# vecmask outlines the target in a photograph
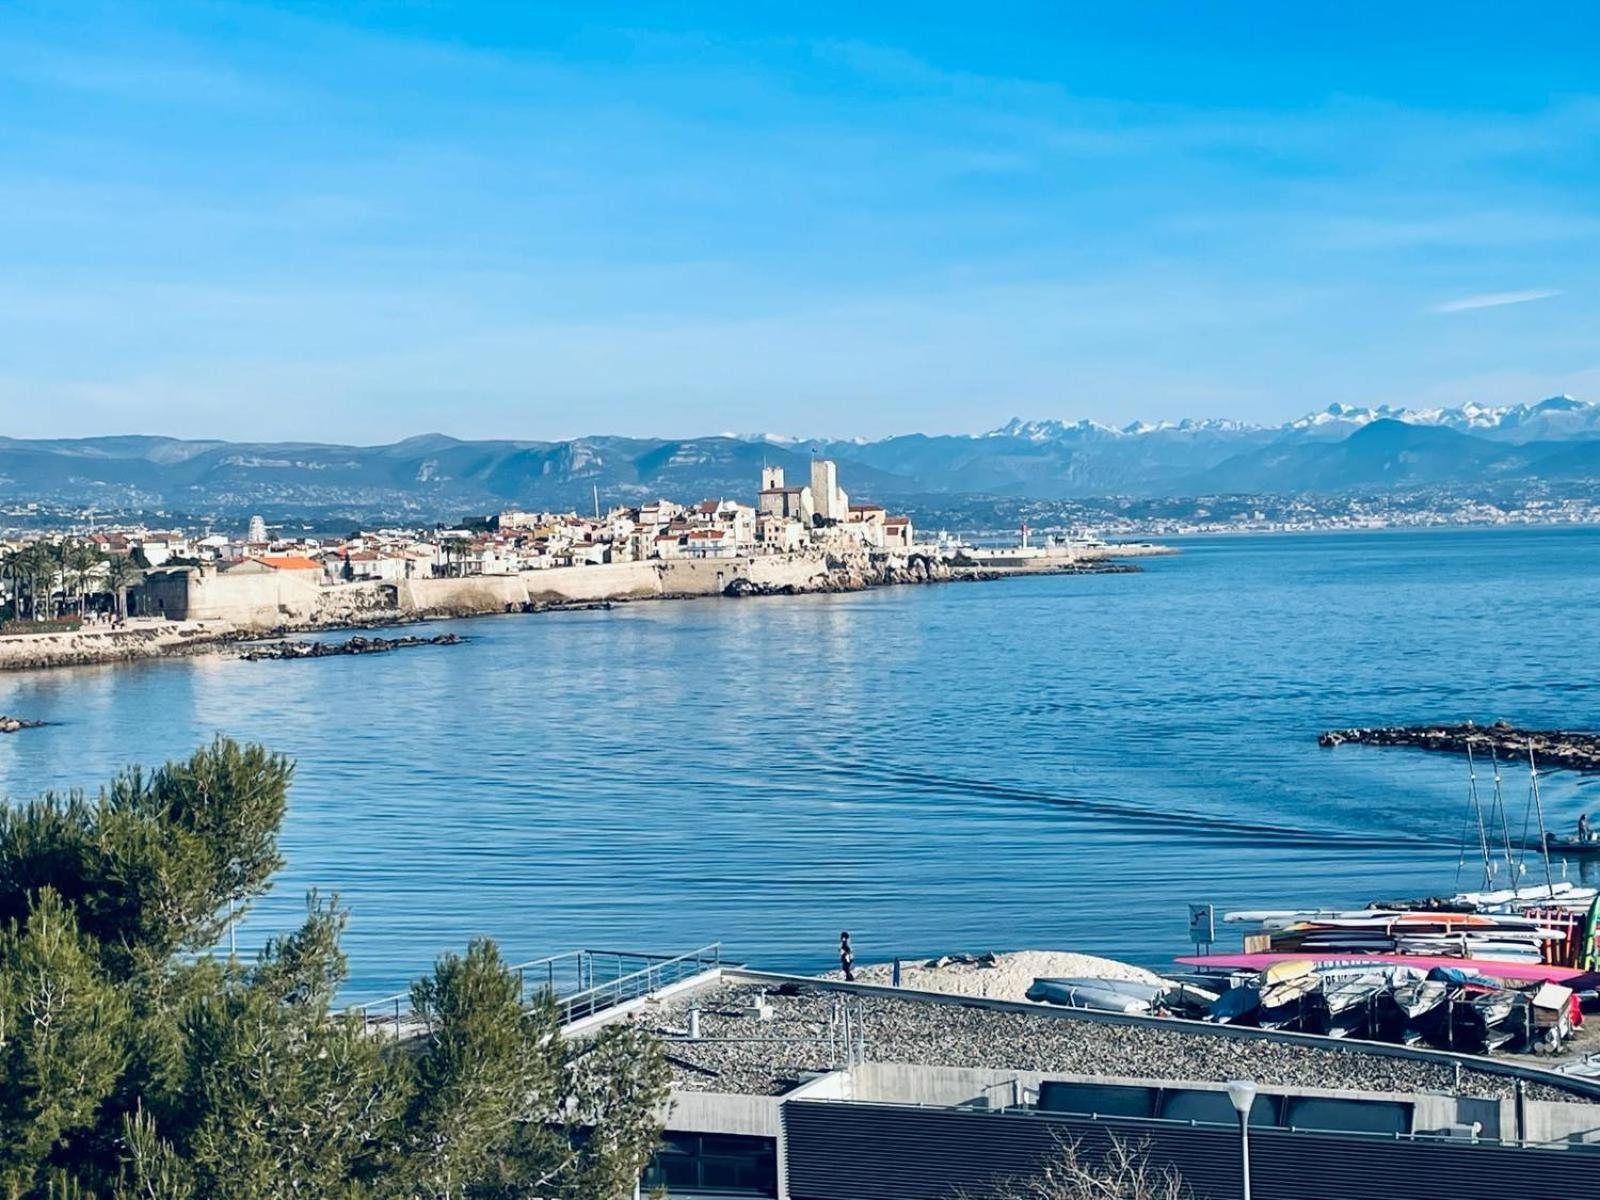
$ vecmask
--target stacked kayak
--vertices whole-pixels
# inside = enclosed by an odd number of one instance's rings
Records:
[[[1570,921],[1564,917],[1498,913],[1421,912],[1384,910],[1319,913],[1285,910],[1272,912],[1227,914],[1226,921],[1250,920],[1268,934],[1271,952],[1310,955],[1322,953],[1404,955],[1530,963],[1550,962],[1553,943],[1564,947],[1572,937]]]
[[[1412,967],[1424,972],[1437,968],[1460,968],[1467,965],[1501,980],[1563,983],[1583,976],[1587,973],[1576,968],[1548,964],[1495,961],[1467,964],[1456,956],[1426,956],[1398,954],[1355,954],[1336,952],[1299,953],[1265,952],[1184,956],[1177,959],[1178,963],[1209,973],[1235,971],[1263,971],[1277,963],[1302,961],[1314,963],[1318,969],[1388,966]]]
[[[1600,889],[1553,881],[1546,883],[1379,904],[1366,909],[1298,908],[1236,911],[1224,914],[1223,922],[1246,926],[1243,953],[1193,955],[1176,960],[1205,980],[1222,978],[1227,984],[1205,1019],[1340,1037],[1370,1038],[1410,1045],[1423,1043],[1481,1053],[1540,1044],[1557,1045],[1581,1023],[1580,998],[1594,999],[1600,980]]]
[[[1584,914],[1600,893],[1596,888],[1577,885],[1564,881],[1548,884],[1530,885],[1517,888],[1462,893],[1450,898],[1450,903],[1469,911],[1485,913],[1517,913],[1532,908],[1557,908],[1576,914]]]

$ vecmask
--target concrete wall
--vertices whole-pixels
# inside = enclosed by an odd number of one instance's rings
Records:
[[[677,1090],[672,1093],[672,1105],[666,1121],[666,1128],[675,1131],[766,1136],[776,1138],[780,1130],[779,1097],[757,1096]]]
[[[1524,1106],[1524,1125],[1522,1140],[1539,1143],[1567,1142],[1587,1144],[1600,1143],[1600,1106],[1554,1101],[1526,1100]]]

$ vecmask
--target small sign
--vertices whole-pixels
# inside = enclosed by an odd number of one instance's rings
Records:
[[[1214,905],[1208,904],[1189,904],[1189,930],[1192,941],[1196,944],[1210,944],[1215,942],[1215,918]]]

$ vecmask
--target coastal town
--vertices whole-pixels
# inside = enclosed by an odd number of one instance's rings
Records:
[[[788,485],[781,467],[763,469],[757,505],[717,497],[686,505],[663,498],[641,506],[620,506],[591,514],[507,510],[467,527],[360,531],[341,541],[271,530],[259,515],[240,534],[140,527],[47,533],[0,544],[12,556],[37,544],[78,544],[98,552],[104,562],[126,558],[145,570],[198,565],[228,572],[248,563],[271,570],[319,572],[327,583],[504,574],[508,572],[650,560],[720,559],[818,549],[849,551],[910,551],[914,545],[910,518],[889,514],[881,504],[851,504],[831,460],[815,460],[809,481]]]
[[[1412,1200],[1580,1200],[1600,1192],[1600,674],[1590,646],[1600,605],[1600,369],[1596,369],[1597,5],[841,5],[204,2],[77,5],[0,4],[0,247],[0,1200]]]
[[[1131,570],[1115,559],[1165,552],[1151,545],[1109,546],[1095,539],[1033,541],[1025,526],[1013,545],[978,547],[955,540],[920,541],[911,519],[873,503],[851,502],[832,460],[817,458],[805,480],[793,481],[777,466],[762,468],[753,503],[721,496],[686,504],[662,498],[636,506],[595,507],[592,513],[507,510],[450,527],[373,529],[333,538],[271,527],[258,515],[236,532],[122,525],[33,531],[0,542],[0,666],[37,666],[164,653],[251,633],[377,624],[428,617],[485,614],[650,598],[856,590],[881,584],[991,578],[1020,573]]]

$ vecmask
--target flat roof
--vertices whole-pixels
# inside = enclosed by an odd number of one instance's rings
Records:
[[[1105,1076],[1221,1082],[1248,1077],[1267,1087],[1337,1089],[1385,1093],[1455,1091],[1462,1095],[1506,1100],[1515,1094],[1514,1076],[1445,1061],[1385,1052],[1353,1043],[1303,1044],[1299,1041],[1230,1035],[1225,1028],[1171,1020],[1130,1022],[1089,1019],[1072,1010],[912,992],[885,995],[886,989],[857,989],[820,982],[747,983],[734,979],[677,994],[637,1018],[667,1039],[675,1086],[682,1090],[768,1096],[782,1095],[817,1074],[842,1067],[841,1005],[864,1037],[867,1061]],[[1537,1099],[1594,1102],[1582,1086],[1569,1090],[1552,1081],[1529,1083],[1526,1094]],[[699,1006],[701,1040],[686,1040],[689,1007]],[[745,1013],[762,996],[773,1015],[763,1022]]]

